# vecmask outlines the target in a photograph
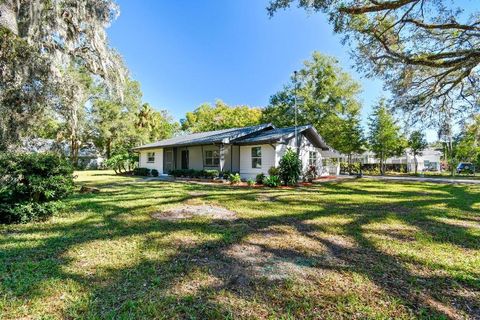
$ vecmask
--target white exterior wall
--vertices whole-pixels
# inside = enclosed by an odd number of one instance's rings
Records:
[[[163,174],[163,150],[164,149],[161,148],[157,149],[153,149],[141,151],[139,153],[139,167],[143,168],[154,169],[158,170],[159,174]],[[147,162],[147,153],[151,153],[149,152],[154,152],[155,154],[155,161],[152,163]]]
[[[187,147],[179,147],[177,148],[176,167],[177,169],[181,169],[181,160],[182,162],[181,155],[183,150],[189,150],[188,169],[201,170],[203,169],[202,151],[201,146],[189,146]]]
[[[275,166],[276,162],[276,150],[273,145],[265,144],[261,144],[263,145],[240,146],[240,174],[242,178],[247,179],[255,179],[256,175],[261,173],[268,174],[269,167]],[[262,167],[258,169],[256,168],[252,168],[251,149],[255,147],[261,147],[262,161]]]
[[[437,163],[437,170],[440,171],[441,158],[442,154],[441,152],[433,149],[427,149],[422,152],[422,155],[417,156],[418,167],[418,171],[423,171],[426,167],[425,162],[426,160],[432,163]],[[406,153],[399,157],[392,157],[386,159],[386,164],[402,164],[407,165],[409,171],[414,171],[415,165],[414,157],[407,149]],[[374,152],[368,151],[359,156],[354,157],[357,161],[361,159],[363,164],[378,164],[381,162],[376,158]],[[342,157],[343,161],[347,161],[347,157]]]
[[[309,152],[312,151],[317,152],[317,173],[320,174],[325,170],[322,167],[322,162],[323,156],[321,152],[321,149],[314,147],[304,135],[301,135],[299,145],[300,143],[300,151],[299,155],[302,163],[302,174],[308,169],[309,163]],[[288,140],[287,144],[277,144],[276,149],[275,166],[278,167],[280,160],[283,156],[288,148],[296,149],[295,142],[295,138]]]
[[[332,176],[339,175],[340,173],[340,163],[342,155],[336,151],[332,150],[322,151],[324,150],[320,151],[320,152],[322,156],[322,162],[325,160],[326,164],[324,167],[323,164],[322,164],[321,171],[319,171],[320,175],[323,176]]]
[[[177,161],[176,166],[179,170],[181,167],[181,154],[184,149],[189,151],[189,169],[200,170],[220,170],[220,166],[214,166],[204,167],[204,159],[206,151],[217,151],[220,155],[220,147],[217,145],[206,145],[202,146],[177,147]],[[238,157],[239,147],[230,145],[224,145],[224,171],[239,171]],[[203,149],[203,155],[201,154]],[[231,157],[233,152],[233,158]]]
[[[418,170],[419,171],[423,171],[424,169],[428,169],[426,164],[424,163],[427,161],[431,163],[436,163],[436,171],[441,171],[441,159],[442,153],[439,151],[431,149],[427,149],[422,152],[422,155],[417,156]],[[409,171],[414,171],[415,167],[415,161],[413,155],[409,154],[408,157],[408,167]]]

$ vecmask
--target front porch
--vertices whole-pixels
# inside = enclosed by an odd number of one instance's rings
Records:
[[[231,144],[223,144],[219,145],[206,145],[163,148],[163,174],[169,174],[171,171],[180,169],[183,170],[217,170],[221,172],[227,171],[232,172],[240,172],[240,146]]]

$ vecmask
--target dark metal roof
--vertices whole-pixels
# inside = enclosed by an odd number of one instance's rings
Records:
[[[271,143],[276,142],[282,142],[294,138],[295,134],[295,127],[288,127],[286,128],[278,128],[271,130],[266,131],[262,131],[245,138],[237,140],[236,143],[241,144]],[[331,149],[324,141],[322,137],[320,136],[312,125],[306,125],[297,127],[297,134],[304,134],[311,143],[316,147],[325,150]]]
[[[271,123],[254,126],[241,128],[236,128],[213,131],[190,134],[182,136],[178,136],[173,138],[159,141],[134,148],[134,150],[150,149],[160,147],[184,146],[193,145],[215,144],[222,143],[230,143],[238,139],[266,129],[273,129],[275,128]]]
[[[170,139],[163,140],[153,143],[134,148],[134,150],[138,150],[178,146],[186,146],[212,144],[231,143],[243,145],[250,144],[284,142],[294,137],[295,133],[295,127],[280,128],[276,128],[270,123],[250,127],[229,129],[214,131],[204,132],[175,137]],[[325,150],[331,149],[324,141],[312,125],[297,126],[297,133],[305,135],[310,142],[316,147]]]

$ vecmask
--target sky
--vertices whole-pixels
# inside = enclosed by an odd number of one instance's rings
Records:
[[[186,113],[206,102],[213,103],[219,98],[230,105],[247,105],[261,107],[268,105],[270,96],[281,89],[288,81],[294,70],[298,70],[315,50],[339,59],[340,65],[362,84],[363,91],[360,97],[363,105],[362,116],[365,124],[372,107],[380,97],[389,95],[382,88],[382,81],[363,78],[357,71],[348,53],[349,48],[341,44],[340,36],[334,35],[325,15],[317,13],[311,13],[295,8],[279,12],[271,19],[266,12],[269,0],[184,0],[180,1],[158,0],[117,0],[121,10],[121,15],[108,30],[110,42],[123,56],[135,80],[140,81],[144,95],[144,100],[157,109],[167,109],[176,120],[184,118]]]

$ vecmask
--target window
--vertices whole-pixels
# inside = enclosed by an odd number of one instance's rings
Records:
[[[261,148],[262,147],[253,147],[251,150],[252,164],[252,168],[256,168],[260,169],[262,167]]]
[[[155,152],[148,152],[147,155],[147,163],[154,163],[155,161]]]
[[[309,166],[317,166],[317,152],[314,151],[310,151],[309,154]]]
[[[327,165],[327,159],[322,159],[322,167],[326,167]]]
[[[205,166],[210,167],[214,167],[219,166],[220,162],[219,154],[218,151],[210,150],[209,151],[205,151]]]

